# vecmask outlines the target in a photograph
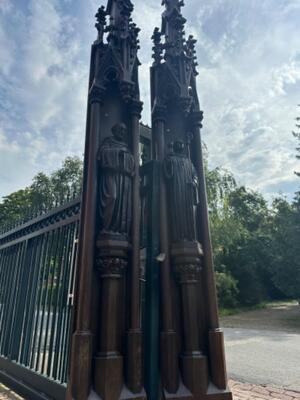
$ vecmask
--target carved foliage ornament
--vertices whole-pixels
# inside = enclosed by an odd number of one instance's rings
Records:
[[[191,283],[198,282],[200,278],[201,266],[201,262],[199,258],[198,262],[192,263],[181,263],[174,266],[174,271],[177,278],[179,282],[180,283],[184,284],[185,283]]]
[[[116,257],[98,257],[96,261],[96,265],[102,279],[103,278],[122,278],[125,272],[128,262],[124,259]]]

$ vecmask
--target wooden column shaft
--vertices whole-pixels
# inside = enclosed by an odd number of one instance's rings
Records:
[[[87,400],[91,387],[92,340],[91,323],[92,288],[95,248],[96,199],[97,191],[97,151],[99,143],[100,115],[100,102],[94,102],[88,106],[87,130],[85,150],[84,183],[82,198],[79,243],[78,266],[78,277],[76,307],[76,330],[72,337],[72,346],[70,368],[70,380],[68,391],[67,398],[77,400]]]
[[[161,264],[162,268],[161,269],[162,291],[161,295],[162,301],[162,331],[166,332],[175,330],[172,316],[171,283],[170,248],[168,230],[167,196],[165,182],[162,170],[162,164],[165,157],[165,125],[163,120],[158,119],[154,121],[155,127],[155,135],[157,139],[157,157],[161,164],[160,179],[160,188],[159,192],[160,204],[160,251],[164,258]]]
[[[101,106],[99,102],[95,102],[90,105],[90,137],[88,141],[87,169],[86,175],[84,181],[86,181],[86,185],[83,189],[81,213],[81,224],[79,242],[79,280],[80,284],[77,308],[77,330],[84,331],[90,329],[90,322],[91,292],[93,275],[95,248],[96,211],[97,197],[97,153],[99,145],[100,117],[100,110]]]
[[[206,280],[205,284],[208,303],[208,320],[210,329],[219,329],[219,321],[217,297],[214,273],[213,258],[211,243],[211,237],[210,232],[207,199],[206,182],[205,177],[200,128],[201,124],[199,120],[194,123],[193,128],[196,158],[195,162],[199,180],[199,196],[200,210],[199,221],[201,232],[201,243],[203,247],[204,257],[204,272],[203,276]]]
[[[199,111],[195,116],[193,128],[196,152],[196,167],[199,178],[199,190],[200,210],[199,221],[201,228],[201,238],[204,254],[204,267],[203,274],[205,291],[208,303],[209,345],[209,357],[211,376],[213,382],[219,389],[224,390],[227,388],[227,376],[226,369],[223,332],[219,327],[219,318],[216,287],[214,272],[213,257],[209,221],[207,197],[205,176],[202,147],[201,142],[201,132],[200,132],[202,116]]]
[[[138,101],[134,101],[132,105],[131,112],[132,144],[132,150],[135,163],[135,168],[133,180],[133,198],[132,237],[131,241],[132,245],[131,263],[129,264],[130,290],[131,301],[130,308],[130,313],[129,330],[127,333],[126,366],[126,384],[132,393],[141,393],[143,389],[143,360],[142,347],[143,337],[141,327],[140,302],[141,304],[140,283],[140,228],[141,210],[140,187],[139,145],[140,141],[140,127],[139,123],[142,107],[142,103]]]
[[[165,122],[161,117],[154,120],[154,129],[157,147],[157,157],[160,162],[160,184],[159,191],[160,213],[160,252],[163,259],[161,263],[161,340],[162,370],[163,387],[170,393],[176,393],[179,387],[179,369],[178,360],[177,337],[174,326],[172,298],[171,272],[170,257],[170,248],[168,230],[168,221],[167,198],[166,187],[162,167],[165,156]]]
[[[138,330],[141,328],[140,323],[140,220],[141,212],[140,189],[140,178],[139,153],[140,133],[139,120],[141,115],[137,112],[132,112],[132,142],[133,154],[135,162],[135,172],[133,180],[133,209],[132,232],[132,253],[131,278],[131,304],[130,327],[131,330]]]
[[[184,341],[183,352],[186,353],[191,354],[196,352],[200,352],[200,346],[199,327],[197,317],[197,287],[196,282],[188,283],[181,283],[182,310],[183,326]]]
[[[118,327],[118,323],[120,312],[121,298],[120,294],[122,287],[122,278],[106,278],[102,280],[101,289],[100,328],[99,343],[98,354],[119,354],[120,346],[120,336]]]

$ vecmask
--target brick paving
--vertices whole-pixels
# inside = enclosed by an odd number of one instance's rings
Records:
[[[246,383],[237,382],[229,379],[229,386],[233,394],[234,400],[296,400],[300,400],[300,392],[293,391],[283,388],[267,385],[258,385]]]
[[[0,382],[0,400],[24,400],[23,398],[18,395],[2,384]]]
[[[300,392],[297,392],[282,388],[266,385],[257,385],[246,383],[237,382],[229,379],[229,386],[232,391],[234,400],[300,400]],[[24,400],[24,399],[0,383],[0,400]]]

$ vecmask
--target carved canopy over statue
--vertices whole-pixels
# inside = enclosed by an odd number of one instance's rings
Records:
[[[167,180],[167,185],[170,208],[170,212],[171,234],[172,242],[192,241],[193,242],[197,240],[196,229],[195,207],[198,203],[198,178],[197,173],[193,164],[186,153],[185,146],[182,141],[176,141],[173,146],[173,152],[167,156],[164,162],[164,166],[165,176]]]
[[[118,123],[112,129],[112,137],[105,138],[101,145],[98,154],[99,170],[99,205],[100,227],[100,234],[116,234],[129,237],[132,219],[132,179],[134,172],[134,159],[127,145],[127,129],[124,123]]]

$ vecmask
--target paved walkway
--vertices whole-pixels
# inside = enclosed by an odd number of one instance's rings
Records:
[[[234,400],[300,400],[300,392],[291,391],[286,389],[273,386],[257,385],[245,383],[229,380],[229,385],[231,390],[233,394]],[[25,400],[16,394],[6,387],[0,383],[0,400]]]
[[[300,392],[293,391],[278,387],[274,386],[259,385],[237,382],[230,379],[229,384],[233,394],[234,400],[300,400]]]
[[[23,400],[23,398],[18,395],[0,383],[0,400]]]
[[[300,392],[300,336],[299,334],[276,331],[247,329],[241,328],[224,328],[225,339],[227,370],[230,378],[236,381],[247,382],[260,385],[266,385],[284,387],[288,390]]]
[[[236,400],[300,400],[300,392],[296,392],[273,386],[257,385],[246,383],[237,382],[229,379],[229,386],[233,394],[233,399]],[[24,399],[0,383],[0,400],[24,400]]]

